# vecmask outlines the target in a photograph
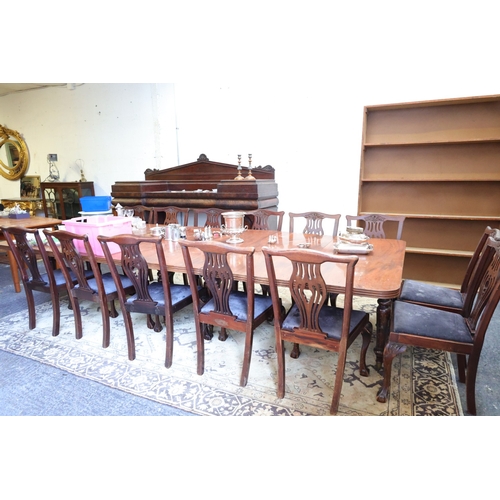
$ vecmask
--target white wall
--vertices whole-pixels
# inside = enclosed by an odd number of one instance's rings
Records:
[[[84,84],[72,90],[65,88],[50,88],[8,95],[0,98],[0,115],[3,125],[22,133],[30,152],[29,175],[40,175],[43,181],[50,173],[46,155],[55,152],[58,156],[57,166],[63,181],[79,180],[80,174],[77,165],[83,163],[84,177],[95,182],[96,194],[109,194],[111,185],[118,180],[139,180],[144,178],[143,172],[148,168],[166,168],[176,163],[175,147],[165,144],[168,128],[174,135],[175,129],[169,122],[173,114],[168,111],[168,100],[172,85],[128,84]],[[19,197],[19,182],[0,178],[0,193],[2,197]]]

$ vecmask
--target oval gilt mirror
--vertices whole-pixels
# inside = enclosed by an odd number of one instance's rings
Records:
[[[4,177],[10,180],[16,180],[22,178],[29,167],[29,155],[26,143],[18,132],[4,127],[0,125],[0,174]]]

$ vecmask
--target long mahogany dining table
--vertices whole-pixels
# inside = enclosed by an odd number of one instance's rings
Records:
[[[52,228],[62,223],[62,220],[53,218],[34,216],[27,218],[16,219],[7,217],[0,217],[0,241],[7,251],[8,258],[15,290],[16,294],[21,291],[18,269],[15,259],[10,250],[6,242],[2,233],[1,227],[18,227],[32,229]]]
[[[387,340],[393,299],[399,296],[401,285],[406,243],[401,240],[372,238],[369,243],[373,245],[373,250],[367,255],[358,255],[359,259],[355,268],[354,287],[354,295],[378,299],[375,354],[377,369],[381,368],[383,359],[383,350]],[[311,249],[333,253],[337,238],[327,235],[319,236],[296,233],[278,232],[270,230],[247,230],[239,236],[245,241],[236,245],[255,248],[254,261],[254,275],[256,284],[269,284],[262,248],[269,245],[269,235],[277,235],[277,242],[271,245],[282,248],[295,248],[307,243]],[[343,266],[327,263],[322,270],[329,292],[340,294],[344,292],[345,275]],[[186,270],[180,246],[176,241],[163,240],[168,271],[184,273]],[[230,263],[236,280],[245,281],[246,270],[244,257],[234,254]],[[286,286],[290,273],[290,266],[284,258],[281,262],[275,261],[278,286]],[[158,269],[158,261],[153,247],[144,245],[141,249],[151,269]],[[197,274],[202,274],[203,256],[201,252],[193,249],[192,255],[193,265]],[[187,239],[193,239],[193,227],[187,227]],[[226,241],[229,237],[223,236],[213,241]],[[116,261],[119,261],[120,255],[116,254]]]

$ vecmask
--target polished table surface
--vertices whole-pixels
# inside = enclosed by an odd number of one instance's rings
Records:
[[[32,217],[20,219],[12,219],[8,217],[0,217],[0,229],[3,225],[5,227],[9,227],[36,228],[43,228],[52,227],[62,223],[62,220],[54,218],[42,217],[36,216],[32,216]]]
[[[32,229],[50,228],[62,223],[63,220],[52,218],[34,216],[29,218],[19,219],[15,219],[7,217],[0,217],[0,241],[5,239],[2,235],[1,227],[18,227]],[[15,291],[18,294],[21,290],[19,276],[17,266],[14,257],[8,249],[8,254]]]
[[[366,255],[358,255],[359,259],[355,268],[354,287],[354,295],[374,298],[378,300],[377,315],[377,331],[375,351],[377,368],[382,367],[383,350],[387,340],[393,299],[397,298],[400,292],[406,245],[402,240],[372,238],[370,242],[373,246],[373,251]],[[260,230],[249,230],[240,235],[243,240],[238,246],[254,247],[256,251],[254,257],[254,270],[255,282],[259,284],[269,284],[263,255],[261,249],[265,246],[270,246],[268,242],[270,235],[277,235],[277,242],[271,246],[282,248],[297,248],[300,244],[308,243],[311,249],[332,253],[337,239],[326,235],[321,237],[303,234]],[[326,263],[322,269],[328,292],[343,293],[345,280],[344,266]],[[163,240],[168,270],[175,272],[185,272],[185,265],[178,242]],[[290,264],[285,260],[276,259],[275,263],[278,285],[286,285],[290,274]],[[234,255],[231,264],[235,280],[244,281],[246,270],[243,256]],[[141,249],[152,269],[158,269],[158,262],[153,246],[145,244]],[[203,257],[201,252],[193,248],[192,255],[193,265],[197,274],[202,274]],[[193,239],[193,228],[188,228],[187,239]],[[226,241],[228,237],[224,236],[213,241]],[[119,253],[115,258],[119,259]]]
[[[399,295],[402,278],[402,272],[406,245],[404,241],[387,239],[371,239],[370,242],[373,246],[373,251],[366,255],[358,255],[359,259],[355,269],[354,288],[354,295],[385,299],[393,299]],[[254,266],[255,282],[259,284],[269,284],[263,255],[261,251],[263,246],[272,246],[278,248],[298,248],[300,244],[308,243],[310,249],[333,253],[337,239],[326,235],[321,237],[296,233],[291,233],[261,230],[249,230],[240,235],[244,241],[237,246],[254,247],[256,251],[254,258]],[[173,241],[163,240],[163,246],[165,250],[166,260],[169,271],[180,272],[185,272],[185,266],[179,244]],[[323,271],[329,292],[342,293],[345,276],[343,272],[343,266],[332,264],[325,264]],[[244,258],[235,256],[231,263],[235,279],[244,279],[245,269]],[[278,284],[284,284],[289,275],[290,266],[283,260],[281,266],[277,259],[276,264]],[[154,249],[145,245],[142,250],[152,269],[158,269],[158,264]],[[201,272],[203,261],[202,253],[193,249],[192,258],[195,269]],[[277,243],[270,245],[268,241],[270,235],[277,235]],[[192,239],[192,228],[188,228],[187,238]],[[213,241],[224,241],[228,239],[224,236]]]

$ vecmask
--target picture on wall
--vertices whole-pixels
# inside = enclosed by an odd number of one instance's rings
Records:
[[[41,176],[26,176],[21,178],[20,187],[20,194],[21,198],[41,198]]]

